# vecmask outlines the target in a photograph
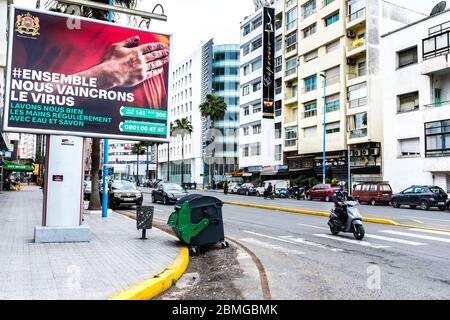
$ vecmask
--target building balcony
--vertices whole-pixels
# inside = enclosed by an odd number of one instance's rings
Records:
[[[450,119],[450,101],[445,101],[441,102],[436,102],[432,104],[426,105],[424,107],[424,112],[422,112],[422,119],[423,123],[426,123]]]
[[[421,64],[421,71],[422,75],[428,75],[439,74],[444,73],[449,71],[450,67],[450,54],[448,53],[441,53],[440,55],[434,56],[430,56],[422,61]],[[450,46],[449,49],[450,51]]]
[[[348,58],[354,58],[360,55],[365,54],[367,47],[365,38],[361,38],[354,41],[353,41],[351,46],[347,47],[347,51],[346,56]]]
[[[360,24],[365,24],[366,20],[366,8],[364,8],[352,14],[347,17],[347,29],[351,29]]]
[[[363,83],[367,81],[367,77],[365,74],[361,75],[359,75],[354,73],[350,73],[346,75],[347,82],[347,86],[350,87],[358,84]]]
[[[297,139],[295,140],[285,140],[284,147],[284,152],[288,152],[297,151],[298,147],[298,141]]]

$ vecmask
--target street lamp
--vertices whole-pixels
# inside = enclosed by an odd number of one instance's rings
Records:
[[[323,117],[323,159],[322,166],[323,180],[323,184],[327,183],[326,182],[326,110],[326,92],[327,78],[325,73],[321,71],[320,75],[324,80],[323,85],[324,89],[324,93],[323,100],[324,98]]]

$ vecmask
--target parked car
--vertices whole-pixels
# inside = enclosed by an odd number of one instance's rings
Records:
[[[156,189],[152,191],[152,203],[156,203],[159,201],[165,205],[176,202],[189,194],[180,185],[172,183],[159,183]]]
[[[91,194],[92,190],[92,185],[91,181],[86,181],[85,179],[84,183],[84,187],[83,191],[84,195],[84,200],[89,201],[90,199]]]
[[[111,185],[108,193],[109,203],[112,208],[120,206],[129,206],[127,207],[138,205],[142,205],[143,201],[143,193],[137,188],[135,184],[128,181],[114,181]]]
[[[236,193],[240,195],[252,196],[257,195],[257,190],[255,186],[251,183],[246,183],[242,185],[241,185],[237,191]]]
[[[306,198],[309,200],[313,200],[315,199],[324,201],[328,202],[332,201],[333,197],[334,194],[340,190],[340,188],[338,187],[334,187],[329,184],[319,184],[309,189],[306,193]]]
[[[241,184],[233,182],[229,184],[229,193],[235,194],[239,188],[240,188]]]
[[[392,199],[392,206],[395,208],[399,208],[403,205],[407,205],[411,208],[414,209],[419,206],[423,210],[428,210],[432,207],[437,207],[443,212],[446,208],[448,197],[447,193],[441,188],[437,186],[413,186],[401,192],[394,195]]]
[[[353,189],[352,195],[353,199],[362,203],[368,203],[374,206],[379,203],[388,205],[392,200],[393,194],[391,186],[387,183],[381,182],[374,182],[372,183],[361,183],[355,186],[354,191]]]
[[[449,201],[448,199],[447,204],[446,206],[448,211],[450,212],[450,199]]]

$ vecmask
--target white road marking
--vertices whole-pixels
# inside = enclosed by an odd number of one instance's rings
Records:
[[[393,242],[409,245],[414,246],[419,246],[428,245],[424,243],[423,243],[406,240],[402,239],[386,237],[382,236],[374,235],[367,235],[364,237],[368,238],[380,240],[384,241]]]
[[[292,236],[278,237],[274,237],[249,231],[243,231],[246,233],[270,239],[276,240],[282,242],[293,244],[298,244],[298,243],[311,246],[320,248],[328,250],[335,252],[341,252],[344,250],[342,249],[334,248],[332,247],[317,243],[303,239],[299,238],[295,238]]]
[[[390,234],[416,238],[428,240],[443,242],[450,243],[450,239],[446,238],[442,238],[431,236],[422,235],[409,233],[395,231],[389,230],[385,230],[380,232]]]
[[[375,245],[369,242],[365,241],[361,241],[350,239],[345,238],[337,236],[328,235],[324,234],[315,234],[314,236],[320,237],[323,238],[345,242],[358,245],[372,248],[376,249],[391,248],[388,246]]]
[[[267,249],[274,250],[287,254],[299,255],[303,255],[304,253],[300,251],[288,249],[278,245],[275,245],[261,241],[258,240],[253,238],[245,238],[239,240],[241,241],[259,246]]]
[[[416,229],[412,228],[408,230],[411,231],[415,231],[424,233],[428,233],[440,235],[449,236],[450,238],[450,233],[448,232],[438,231],[432,230],[420,229]]]
[[[301,226],[308,227],[316,229],[325,230],[330,230],[327,228],[314,226],[312,225],[303,224],[297,223],[297,225]]]

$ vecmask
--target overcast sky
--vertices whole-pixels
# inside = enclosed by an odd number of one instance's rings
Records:
[[[160,3],[164,6],[168,18],[168,22],[153,21],[151,25],[151,30],[171,34],[173,34],[173,47],[172,52],[174,62],[177,62],[195,50],[200,43],[214,37],[215,44],[234,43],[239,43],[240,39],[240,34],[239,25],[245,16],[250,15],[254,10],[253,0],[142,0],[140,5],[151,11],[155,4]],[[389,1],[417,11],[429,14],[433,6],[440,1],[437,0],[391,0]],[[35,6],[36,0],[14,0],[18,5]],[[46,3],[48,0],[41,0],[41,3]]]

